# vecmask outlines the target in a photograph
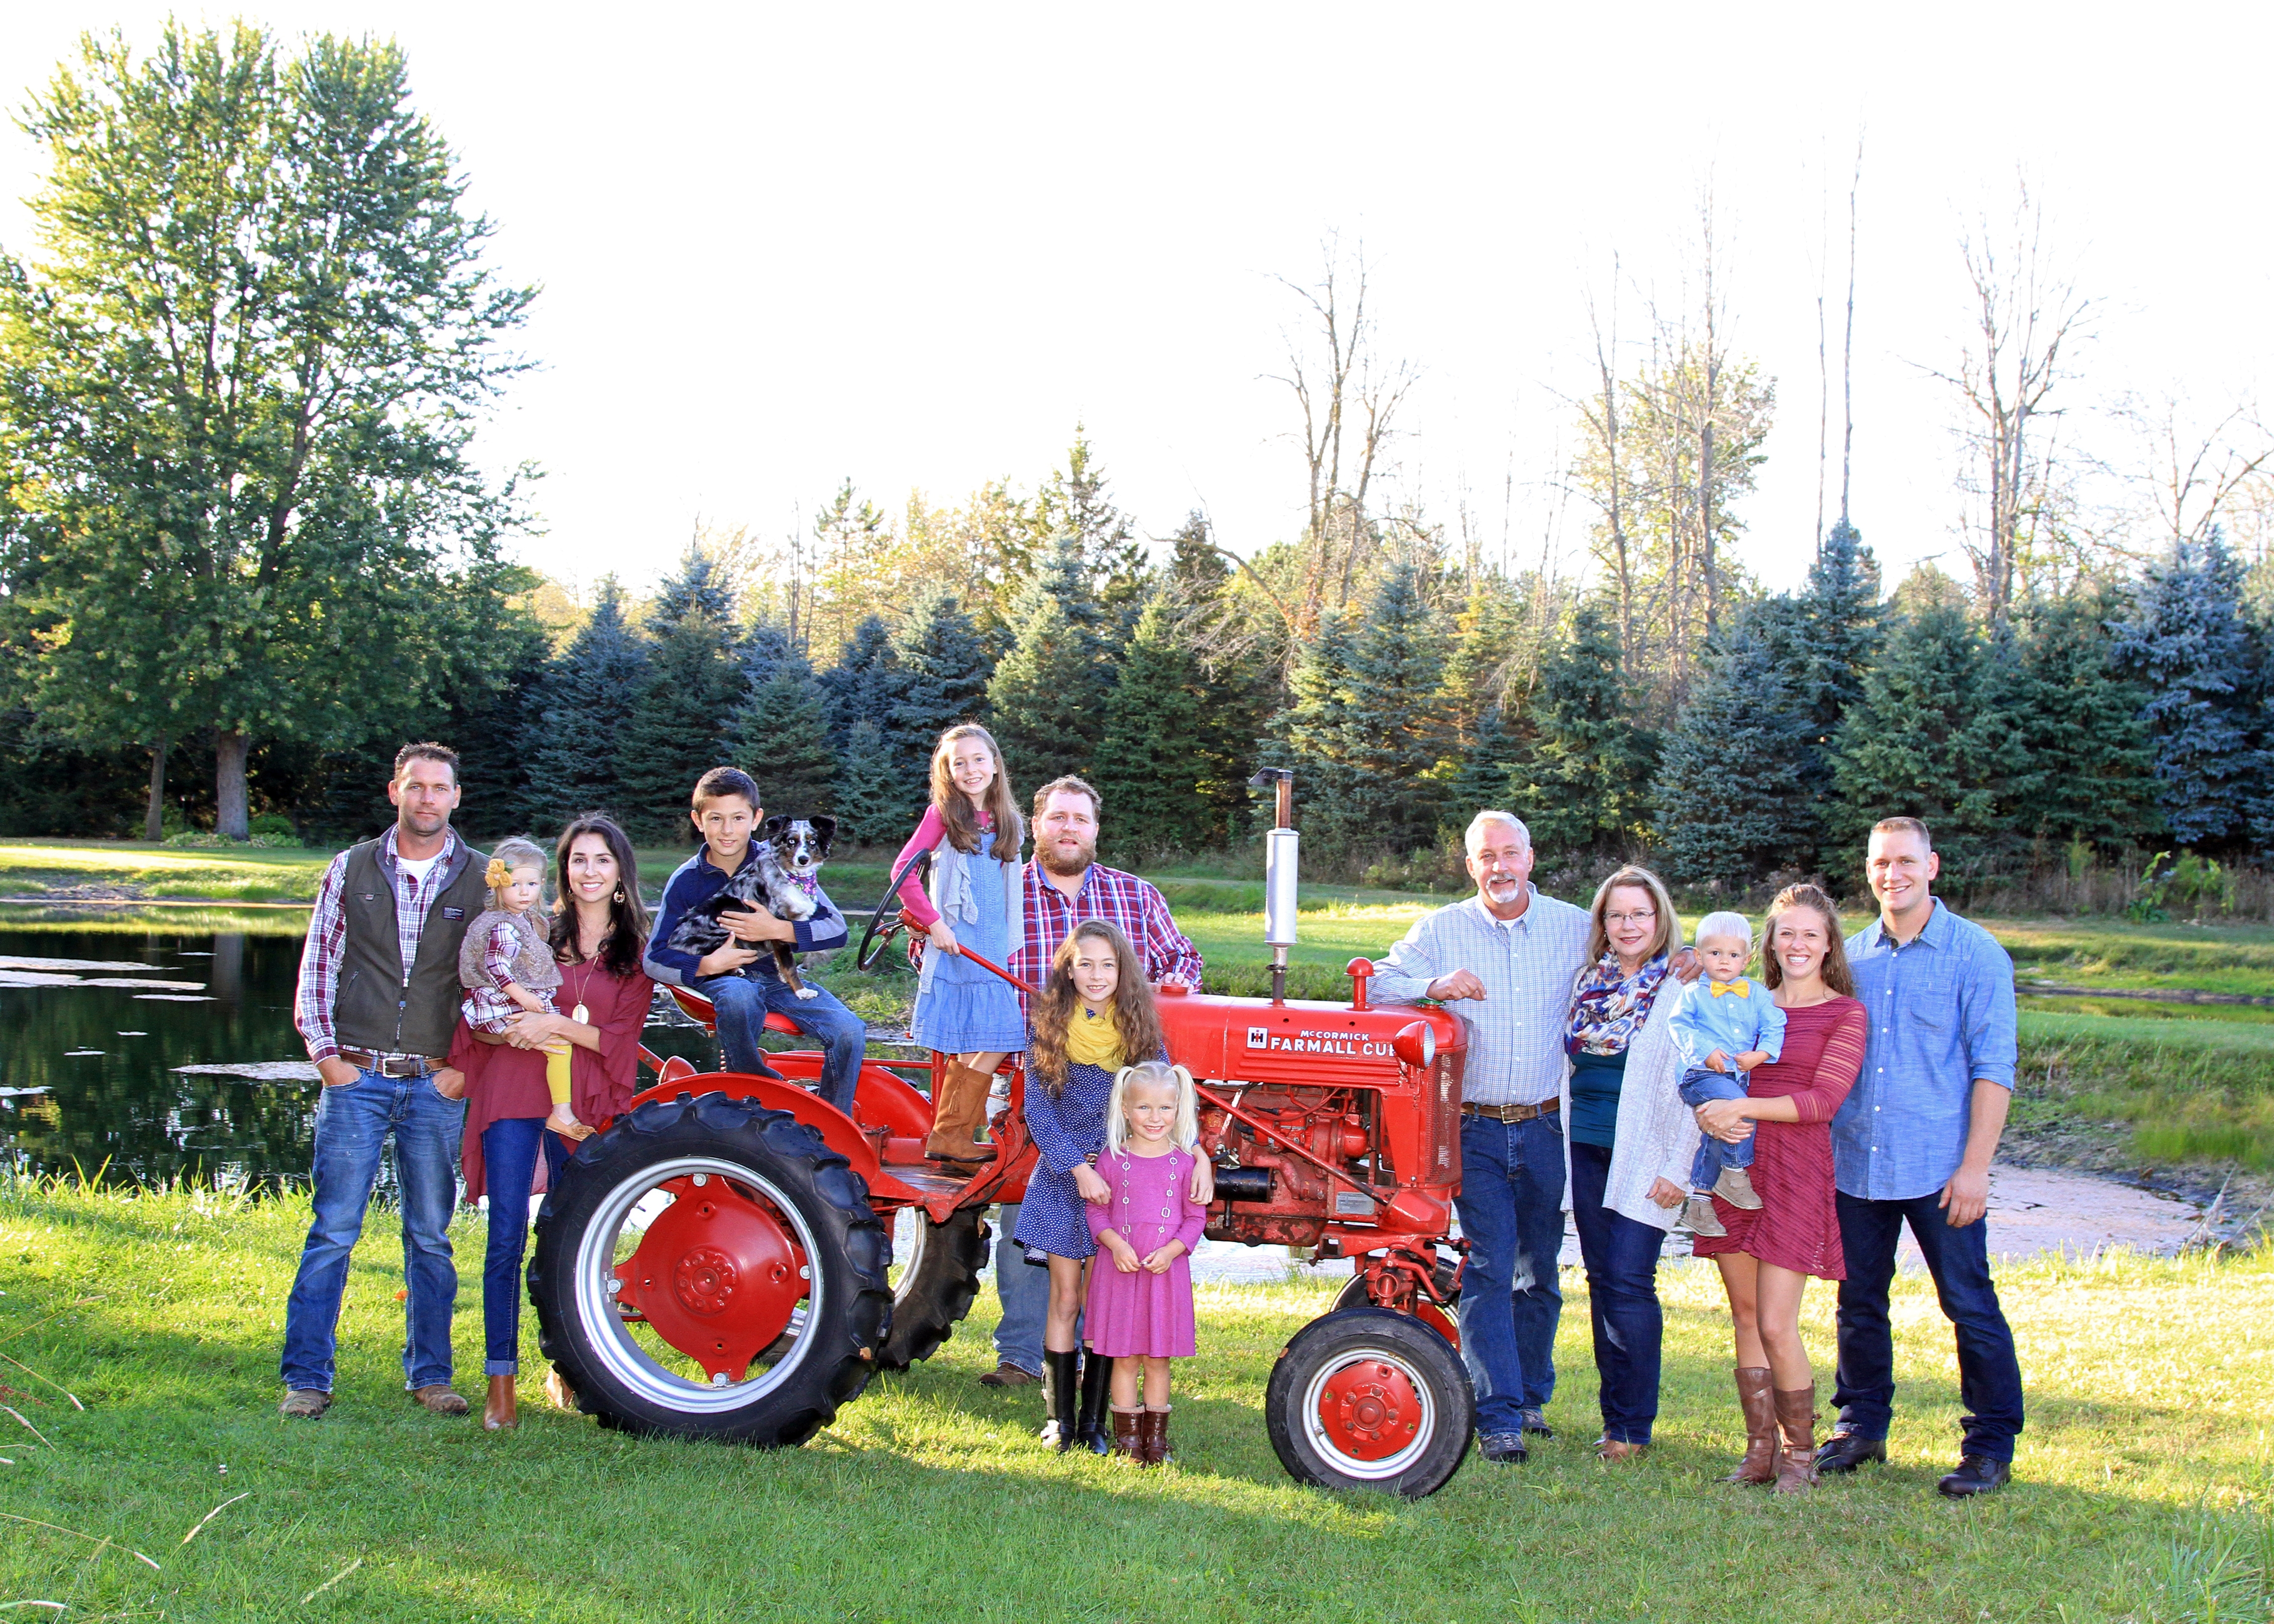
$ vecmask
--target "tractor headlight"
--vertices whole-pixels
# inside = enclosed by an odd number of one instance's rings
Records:
[[[1428,1022],[1416,1020],[1400,1029],[1392,1040],[1393,1049],[1401,1060],[1413,1067],[1425,1070],[1434,1064],[1436,1053],[1436,1040],[1434,1028]]]

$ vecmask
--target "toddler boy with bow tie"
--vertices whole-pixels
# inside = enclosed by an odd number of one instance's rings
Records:
[[[1692,1109],[1710,1100],[1746,1098],[1745,1072],[1780,1057],[1787,1020],[1767,988],[1743,975],[1753,946],[1750,921],[1734,912],[1715,912],[1700,921],[1695,946],[1706,973],[1681,989],[1670,1023],[1671,1036],[1685,1067],[1679,1095]],[[1712,1195],[1717,1192],[1733,1206],[1751,1210],[1762,1206],[1752,1189],[1748,1170],[1754,1158],[1753,1135],[1734,1143],[1703,1136],[1692,1166],[1691,1193],[1684,1207],[1682,1223],[1699,1235],[1720,1236],[1727,1231],[1713,1213]]]

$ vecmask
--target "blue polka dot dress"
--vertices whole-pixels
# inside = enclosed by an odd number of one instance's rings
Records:
[[[1024,1120],[1039,1154],[1022,1203],[1014,1237],[1020,1243],[1059,1257],[1086,1260],[1096,1252],[1082,1201],[1073,1177],[1074,1168],[1094,1161],[1104,1147],[1107,1109],[1115,1073],[1094,1065],[1070,1062],[1064,1093],[1053,1100],[1036,1076],[1028,1075],[1024,1092]]]

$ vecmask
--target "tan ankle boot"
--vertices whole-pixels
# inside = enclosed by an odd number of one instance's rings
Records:
[[[1740,1463],[1720,1481],[1736,1484],[1766,1485],[1776,1479],[1779,1431],[1773,1400],[1772,1372],[1766,1367],[1738,1367],[1733,1372],[1746,1429],[1747,1445]]]
[[[1818,1475],[1813,1460],[1812,1425],[1815,1419],[1815,1384],[1802,1389],[1776,1391],[1773,1394],[1775,1416],[1783,1447],[1775,1474],[1774,1492],[1783,1493],[1805,1492],[1818,1485]]]
[[[516,1426],[517,1423],[516,1377],[510,1374],[493,1374],[488,1377],[488,1389],[483,1414],[483,1425],[486,1430],[501,1430]]]
[[[935,1106],[935,1122],[924,1150],[926,1158],[977,1163],[993,1160],[996,1154],[993,1146],[977,1141],[975,1132],[983,1121],[988,1091],[991,1081],[989,1075],[953,1058],[945,1066]]]

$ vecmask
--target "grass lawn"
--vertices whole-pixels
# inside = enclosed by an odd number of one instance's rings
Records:
[[[178,849],[138,842],[0,839],[0,896],[102,895],[244,902],[312,901],[331,853],[312,850],[248,848],[239,852]]]
[[[1706,1266],[1668,1266],[1667,1365],[1657,1448],[1638,1466],[1608,1470],[1587,1452],[1593,1393],[1583,1282],[1567,1272],[1555,1439],[1520,1469],[1470,1462],[1442,1492],[1419,1504],[1297,1488],[1270,1454],[1260,1409],[1269,1364],[1290,1331],[1325,1306],[1326,1283],[1203,1289],[1201,1357],[1180,1367],[1175,1430],[1182,1464],[1156,1474],[1035,1444],[1035,1394],[979,1388],[992,1296],[931,1363],[877,1382],[808,1448],[777,1454],[629,1439],[544,1408],[531,1317],[524,1316],[523,1426],[501,1436],[413,1410],[399,1390],[400,1274],[391,1222],[377,1214],[354,1269],[343,1327],[339,1405],[318,1424],[275,1416],[277,1329],[308,1211],[293,1198],[248,1205],[200,1193],[105,1193],[18,1181],[0,1185],[0,1350],[79,1395],[83,1412],[16,1365],[0,1365],[12,1405],[46,1441],[1,1414],[0,1510],[19,1519],[0,1540],[0,1604],[58,1601],[77,1619],[716,1620],[2045,1620],[2266,1619],[2274,1541],[2263,1395],[2274,1379],[2274,1257],[2036,1264],[2003,1275],[2031,1395],[2014,1487],[1977,1505],[1943,1503],[1931,1484],[1952,1459],[1957,1402],[1949,1335],[1922,1277],[1904,1277],[1894,1302],[1901,1393],[1891,1464],[1795,1500],[1712,1483],[1739,1442],[1719,1291]],[[478,1217],[455,1230],[467,1278],[456,1337],[461,1372],[478,1372]],[[1828,1361],[1830,1292],[1809,1297],[1811,1348]]]

